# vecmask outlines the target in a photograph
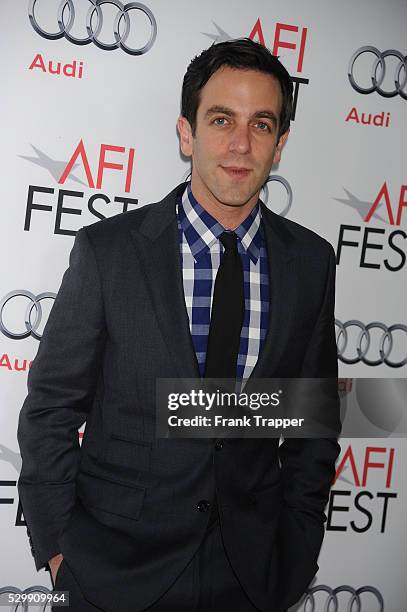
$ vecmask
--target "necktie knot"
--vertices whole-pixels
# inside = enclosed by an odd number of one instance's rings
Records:
[[[233,232],[223,232],[219,237],[220,242],[221,242],[225,249],[226,254],[227,253],[233,253],[237,252],[237,235]]]

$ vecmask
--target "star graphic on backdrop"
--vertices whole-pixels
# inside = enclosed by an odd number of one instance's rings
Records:
[[[20,474],[22,462],[21,457],[19,453],[13,451],[4,445],[0,444],[0,461],[4,461],[11,464],[15,469]]]
[[[219,26],[213,21],[212,22],[218,32],[217,34],[213,34],[201,32],[204,35],[208,37],[217,43],[222,42],[224,42],[233,39],[233,37],[227,33]]]
[[[208,37],[217,43],[221,42],[225,42],[233,39],[234,37],[229,34],[225,31],[217,24],[213,21],[212,22],[218,32],[217,34],[201,32],[204,35]],[[276,57],[280,60],[282,56],[278,55],[274,56]]]
[[[372,202],[368,202],[360,200],[349,191],[347,189],[343,188],[348,198],[346,199],[336,198],[332,198],[337,201],[345,204],[357,211],[362,219],[366,217],[369,211],[372,206]],[[389,223],[376,212],[374,212],[372,216],[376,218],[385,223]]]
[[[341,471],[341,472],[339,475],[337,480],[339,480],[353,486],[355,485],[355,483],[354,481],[349,479],[350,478],[347,478],[342,474],[346,471],[348,471],[349,467],[348,465],[345,465]]]
[[[56,182],[58,182],[69,161],[58,161],[51,158],[33,145],[31,145],[38,157],[19,155],[20,158],[22,158],[48,170]],[[87,186],[87,184],[78,178],[74,176],[71,171],[69,175],[69,179],[77,183]],[[80,164],[76,163],[72,165],[72,171]]]

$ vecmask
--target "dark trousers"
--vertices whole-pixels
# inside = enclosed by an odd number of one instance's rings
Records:
[[[228,611],[239,612],[258,612],[259,610],[249,599],[239,582],[228,559],[222,539],[218,514],[215,506],[211,514],[205,536],[197,552],[169,589],[155,602],[142,612],[224,612]],[[103,610],[85,600],[67,564],[63,561],[57,574],[55,590],[69,591],[70,601],[70,608],[52,607],[53,612],[61,612],[65,610],[71,610],[75,612],[94,612]],[[136,601],[134,609],[138,610]]]

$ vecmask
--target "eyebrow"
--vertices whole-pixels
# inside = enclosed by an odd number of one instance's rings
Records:
[[[205,116],[206,118],[213,114],[220,113],[224,114],[228,116],[233,117],[237,114],[230,108],[218,105],[214,105],[209,108],[206,112]],[[260,110],[255,112],[252,118],[266,118],[272,121],[276,127],[278,124],[278,120],[274,112],[270,110]]]

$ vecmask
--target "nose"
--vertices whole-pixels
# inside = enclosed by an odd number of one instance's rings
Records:
[[[251,148],[249,126],[245,125],[236,125],[231,135],[231,138],[229,146],[229,150],[240,154],[244,154],[249,152]]]

